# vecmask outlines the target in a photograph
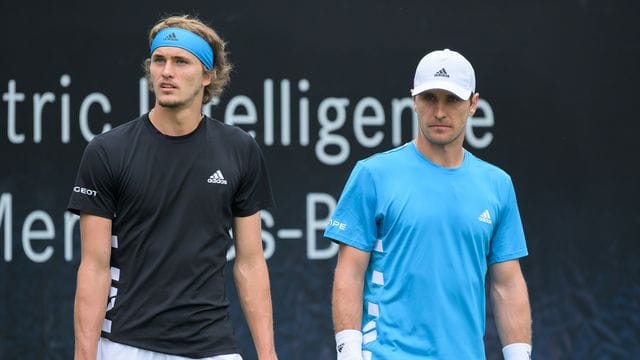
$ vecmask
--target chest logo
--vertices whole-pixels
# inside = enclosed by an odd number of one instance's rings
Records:
[[[490,214],[488,210],[485,210],[478,218],[479,221],[489,224],[492,224],[492,220],[490,216]]]
[[[221,171],[219,169],[211,175],[208,179],[207,181],[208,183],[217,184],[221,184],[226,185],[227,183],[227,179],[226,181]]]

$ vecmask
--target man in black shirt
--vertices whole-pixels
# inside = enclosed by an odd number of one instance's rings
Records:
[[[238,294],[260,359],[276,359],[268,272],[262,249],[260,210],[273,204],[268,175],[261,151],[252,137],[243,131],[202,115],[202,105],[221,93],[229,78],[230,65],[226,58],[223,41],[214,30],[193,17],[175,16],[160,20],[150,31],[150,58],[145,61],[145,69],[156,98],[155,105],[149,113],[95,137],[87,146],[80,165],[68,208],[80,216],[82,255],[78,273],[75,306],[75,359],[175,359],[192,358],[217,360],[241,359],[229,320],[223,272],[232,232],[236,256],[233,271]]]

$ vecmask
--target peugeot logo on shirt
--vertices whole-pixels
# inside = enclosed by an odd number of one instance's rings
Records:
[[[78,193],[85,194],[89,196],[94,196],[94,198],[97,194],[97,191],[95,190],[90,189],[82,187],[77,186],[73,188],[73,191]]]

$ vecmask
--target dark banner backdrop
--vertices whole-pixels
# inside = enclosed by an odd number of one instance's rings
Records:
[[[331,284],[337,249],[320,235],[356,160],[401,144],[413,138],[413,115],[408,94],[418,60],[431,49],[450,48],[462,52],[475,65],[482,104],[467,130],[466,149],[510,172],[515,183],[531,256],[521,261],[530,289],[534,323],[534,353],[538,359],[633,359],[640,351],[640,200],[637,140],[640,130],[636,109],[640,54],[637,2],[576,0],[555,2],[465,1],[449,4],[433,1],[320,1],[220,2],[160,0],[130,3],[32,2],[1,2],[0,109],[0,359],[71,359],[73,347],[72,309],[79,250],[78,218],[64,212],[82,152],[90,137],[137,117],[154,103],[144,81],[141,63],[148,53],[147,30],[163,14],[185,12],[198,15],[218,29],[227,42],[235,68],[228,91],[205,111],[219,120],[234,124],[254,134],[269,164],[277,206],[263,214],[264,244],[271,275],[277,346],[281,359],[331,359],[335,354],[330,310]],[[247,360],[256,357],[238,305],[231,308],[237,336]],[[499,342],[489,308],[486,339],[488,359],[501,359]],[[229,282],[229,298],[237,298]]]

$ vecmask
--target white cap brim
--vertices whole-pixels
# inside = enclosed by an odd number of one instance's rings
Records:
[[[469,99],[473,91],[462,87],[455,84],[449,81],[444,81],[437,80],[433,81],[429,81],[421,84],[415,88],[411,90],[411,95],[415,96],[423,92],[428,90],[439,89],[448,91],[454,94],[458,97],[464,100]]]

